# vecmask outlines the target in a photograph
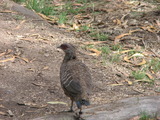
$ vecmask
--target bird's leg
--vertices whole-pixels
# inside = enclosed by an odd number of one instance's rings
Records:
[[[71,100],[71,106],[69,111],[67,112],[74,112],[73,109],[73,100]]]
[[[83,114],[82,110],[82,106],[81,108],[80,106],[79,117]]]

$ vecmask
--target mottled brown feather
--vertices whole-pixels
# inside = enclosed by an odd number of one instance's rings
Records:
[[[59,47],[65,52],[65,56],[61,65],[60,70],[60,77],[61,85],[63,89],[65,94],[73,101],[80,101],[84,100],[89,101],[89,94],[91,93],[91,89],[92,83],[91,76],[88,67],[83,63],[79,60],[78,59],[76,55],[76,51],[75,47],[71,44],[66,43],[64,44],[63,44]]]

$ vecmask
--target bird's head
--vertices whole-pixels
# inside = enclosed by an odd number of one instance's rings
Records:
[[[68,43],[64,43],[62,44],[57,48],[63,49],[62,50],[66,53],[75,53],[76,49],[72,44]]]

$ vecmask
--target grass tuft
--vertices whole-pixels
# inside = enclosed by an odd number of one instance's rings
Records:
[[[146,77],[146,73],[142,71],[134,71],[133,70],[132,75],[136,80],[144,79]]]
[[[39,13],[41,13],[48,16],[49,15],[54,15],[55,14],[54,7],[49,5],[49,0],[29,0],[25,2],[27,3],[26,4],[27,8],[32,9]]]
[[[90,35],[91,37],[99,41],[104,41],[108,40],[108,35],[104,33],[94,32],[93,31]]]
[[[107,55],[110,53],[110,49],[109,46],[103,46],[98,49],[103,52],[101,53]]]
[[[157,59],[152,59],[149,64],[149,66],[151,69],[152,70],[155,72],[156,72],[160,71],[160,61],[157,57]]]
[[[142,112],[140,115],[140,116],[139,120],[157,120],[157,114],[152,114],[152,115],[146,112]]]
[[[116,62],[116,63],[120,62],[121,58],[120,60],[120,55],[118,54],[114,54],[116,55],[112,55],[110,59],[111,62]]]

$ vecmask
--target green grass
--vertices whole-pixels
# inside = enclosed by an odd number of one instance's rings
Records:
[[[117,50],[121,51],[122,50],[122,46],[119,44],[115,44],[117,45],[114,45],[110,48],[114,51],[119,51]]]
[[[139,120],[148,120],[152,117],[150,115],[145,112],[144,112],[142,113],[141,114]]]
[[[111,62],[116,62],[116,63],[120,62],[121,58],[120,60],[120,55],[119,54],[115,54],[111,56],[110,59]]]
[[[134,71],[133,70],[132,75],[136,80],[140,80],[145,78],[146,77],[146,73],[143,71]]]
[[[139,120],[157,120],[157,115],[156,114],[152,114],[152,115],[146,112],[142,112],[140,115],[140,116]]]
[[[25,18],[25,16],[17,15],[12,15],[15,20],[24,20]]]
[[[61,14],[60,12],[58,23],[60,24],[64,24],[67,20],[67,13],[66,12],[62,12]]]
[[[90,35],[93,39],[95,39],[99,41],[104,41],[108,40],[108,34],[97,32],[91,32]]]
[[[83,45],[81,48],[85,49],[94,48],[95,46],[91,44],[89,45]]]
[[[155,72],[156,72],[160,71],[160,60],[157,58],[153,59],[149,62],[149,68],[152,68],[150,69],[154,71]]]
[[[82,25],[78,31],[81,31],[86,32],[90,30],[92,28],[88,27],[90,26],[84,25],[83,26]]]
[[[27,0],[13,0],[13,1],[18,3],[25,2]]]
[[[109,46],[103,46],[98,49],[103,52],[101,53],[107,55],[110,53],[110,49]]]
[[[77,3],[79,3],[83,4],[89,2],[89,0],[76,0]]]
[[[141,53],[141,51],[133,50],[126,53],[128,54],[126,55],[131,56],[137,53]]]
[[[75,15],[79,13],[84,13],[87,7],[86,4],[83,4],[83,5],[79,7],[75,6],[73,6],[73,2],[68,2],[62,7],[62,11],[64,11],[68,14],[66,15],[71,15],[71,14]]]
[[[49,5],[49,0],[29,0],[25,2],[27,3],[26,4],[27,8],[32,9],[39,13],[41,13],[48,16],[49,15],[54,15],[55,14],[54,7]]]
[[[88,7],[92,6],[90,5],[91,1],[89,0],[83,0],[67,1],[63,1],[64,5],[56,6],[53,5],[55,4],[51,4],[52,0],[13,0],[16,2],[23,2],[27,8],[31,9],[37,12],[37,13],[41,13],[47,16],[53,16],[57,17],[57,21],[59,24],[63,24],[72,22],[73,17],[78,14],[85,13]],[[81,30],[85,32],[86,31],[91,28],[86,26],[82,26]],[[76,5],[77,3],[81,5]]]

